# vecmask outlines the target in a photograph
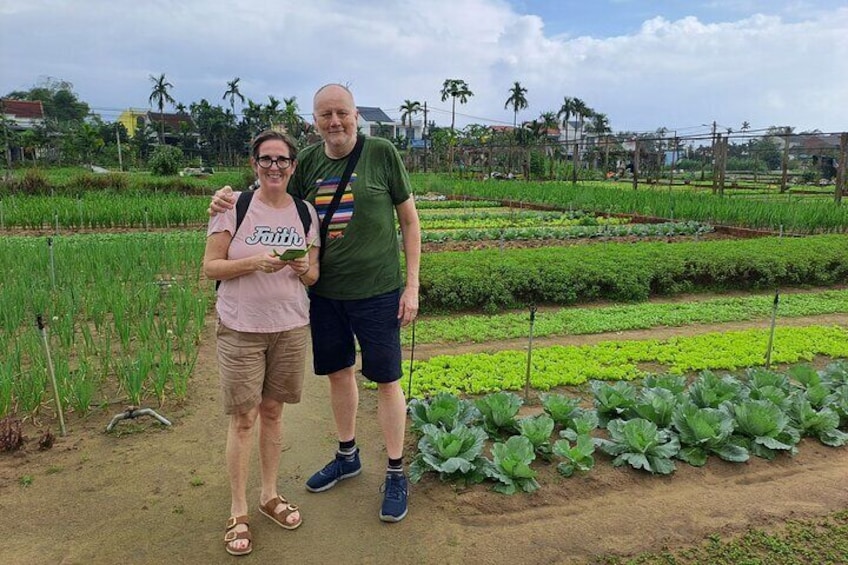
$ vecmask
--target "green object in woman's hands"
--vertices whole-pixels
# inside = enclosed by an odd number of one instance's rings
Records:
[[[281,254],[274,250],[273,251],[274,256],[283,261],[288,261],[300,258],[306,255],[309,249],[288,249]]]

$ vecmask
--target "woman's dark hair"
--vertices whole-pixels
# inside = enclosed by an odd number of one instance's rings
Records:
[[[273,140],[278,140],[282,141],[288,146],[290,159],[296,160],[298,151],[297,145],[293,138],[288,134],[284,132],[268,129],[270,130],[265,130],[256,135],[251,142],[251,153],[254,159],[258,159],[259,155],[259,148],[264,141]]]

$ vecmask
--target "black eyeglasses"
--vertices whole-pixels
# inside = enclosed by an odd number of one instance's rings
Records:
[[[276,164],[279,169],[282,170],[287,169],[293,163],[293,158],[281,156],[275,159],[268,156],[260,156],[256,161],[259,166],[264,169],[270,169],[273,164]]]

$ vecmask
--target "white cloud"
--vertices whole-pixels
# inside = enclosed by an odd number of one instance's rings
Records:
[[[325,82],[351,83],[359,104],[381,106],[393,116],[405,98],[428,102],[431,118],[441,125],[449,123],[450,101],[441,102],[439,94],[444,78],[464,78],[475,95],[459,110],[458,125],[483,119],[512,123],[512,111],[503,108],[511,84],[518,79],[528,90],[529,108],[518,115],[528,120],[547,110],[557,111],[564,96],[576,96],[608,116],[614,129],[641,130],[694,126],[714,120],[734,129],[746,120],[755,128],[787,124],[799,130],[817,128],[829,131],[848,129],[848,79],[842,69],[848,53],[848,6],[823,11],[813,2],[753,3],[765,14],[740,17],[730,10],[725,22],[705,23],[693,16],[674,19],[655,17],[633,27],[633,32],[607,37],[549,35],[540,16],[517,14],[502,0],[364,0],[355,4],[334,0],[298,2],[194,0],[170,1],[89,0],[82,2],[29,1],[0,3],[0,93],[28,88],[45,74],[73,82],[80,97],[96,108],[113,109],[147,105],[151,76],[164,72],[174,85],[173,96],[186,104],[203,98],[220,105],[227,81],[239,76],[242,93],[255,101],[296,96],[304,113],[310,111],[312,91]],[[619,3],[615,9],[626,10],[631,3]]]

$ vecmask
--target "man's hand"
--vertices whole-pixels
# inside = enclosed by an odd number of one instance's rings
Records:
[[[208,213],[210,217],[220,213],[223,213],[234,207],[236,199],[232,189],[228,184],[214,193],[208,209]]]
[[[401,295],[398,314],[398,319],[400,320],[401,326],[405,326],[412,322],[417,317],[419,306],[418,287],[413,287],[407,286]]]

